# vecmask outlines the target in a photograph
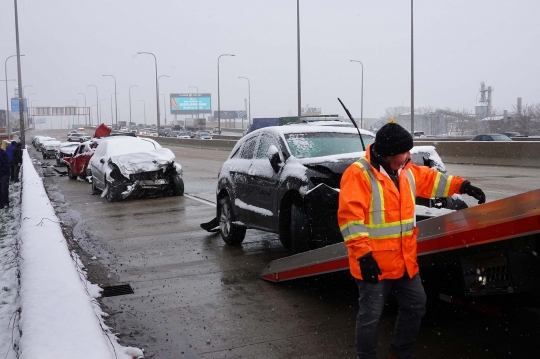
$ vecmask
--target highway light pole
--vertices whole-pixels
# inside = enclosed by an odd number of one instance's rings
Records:
[[[160,96],[163,96],[163,106],[165,110],[165,95],[161,93]],[[166,117],[166,111],[164,110],[165,111],[164,116],[164,122],[165,126],[167,124]]]
[[[22,99],[23,105],[23,118],[24,116],[24,110],[25,110],[24,106],[24,102],[25,94],[24,96],[25,90],[25,88],[30,87],[34,87],[31,85],[27,85],[23,86],[22,91],[21,92],[19,87],[19,94]],[[27,120],[27,115],[26,118]],[[26,107],[28,107],[27,105]],[[27,102],[28,104],[28,101]]]
[[[115,108],[116,112],[115,119],[116,125],[118,128],[118,116],[117,99],[117,85],[115,76],[111,75],[103,75],[101,76],[108,77],[113,77],[115,85],[115,93],[113,93],[115,96]],[[111,100],[111,107],[112,105],[112,98]]]
[[[248,120],[248,127],[251,123],[251,117],[250,100],[250,80],[246,77],[237,77],[240,79],[246,79],[248,83],[248,109],[249,113]]]
[[[144,114],[144,122],[146,128],[146,113],[145,104],[145,100],[138,100],[142,102],[143,102]]]
[[[411,0],[411,133],[414,138],[414,130],[415,132],[414,125],[414,47],[413,24],[414,4],[413,0]]]
[[[300,29],[299,0],[297,0],[297,62],[298,84],[298,110],[297,108],[298,114],[298,122],[300,122],[301,118],[301,70],[300,63],[301,65],[300,48]]]
[[[136,54],[148,54],[153,56],[155,61],[155,71],[156,91],[156,99],[157,119],[157,127],[158,135],[159,137],[160,127],[160,119],[159,98],[159,88],[158,77],[157,72],[158,74],[157,60],[156,56],[153,53],[149,52],[139,52]]]
[[[101,104],[102,101],[106,101],[106,99],[101,99],[99,100],[100,106],[100,111],[99,109],[100,113],[99,112],[100,121],[102,118],[102,113],[101,111],[103,106]],[[111,122],[112,124],[112,120],[111,118]]]
[[[86,116],[86,110],[87,106],[86,97],[84,93],[78,93],[79,95],[83,95],[84,97],[85,105],[84,109],[85,117],[85,126],[88,125],[89,120],[88,122]]]
[[[194,86],[189,86],[189,88],[195,88],[197,93],[197,119],[199,119],[199,104],[198,87]]]
[[[33,103],[38,102],[38,100],[33,100],[32,99],[31,104],[29,100],[30,107],[34,108],[32,107],[34,107]],[[36,124],[34,120],[33,122],[33,127],[34,131],[36,128]],[[51,129],[52,127],[52,120],[51,122]]]
[[[22,87],[22,79],[20,46],[19,41],[18,13],[17,0],[14,0],[15,29],[16,35],[16,46],[17,60],[18,80],[18,84],[19,92]],[[24,100],[21,93],[19,93],[19,106],[20,126],[20,132],[19,136],[21,144],[23,149],[25,148],[25,139],[24,116]]]
[[[78,104],[78,100],[76,99],[72,99],[72,101],[76,101],[77,105],[75,113],[76,111],[77,115],[77,125],[79,125],[79,120],[78,109],[79,105]]]
[[[30,97],[31,95],[35,95],[35,93],[32,93],[27,95],[27,107],[26,105],[27,109],[26,108],[27,116],[26,114],[27,121],[27,125],[29,128],[29,122],[28,117],[29,119],[28,112],[28,107],[29,107],[31,103],[30,101]]]
[[[98,120],[96,124],[97,126],[100,121],[101,123],[101,116],[99,104],[99,97],[98,90],[97,86],[93,85],[87,85],[87,87],[94,87],[96,90],[96,101],[97,105],[96,110],[96,117],[98,117]]]
[[[362,130],[363,126],[363,64],[361,61],[357,60],[350,60],[350,62],[356,62],[361,64],[361,125],[360,127]]]
[[[218,129],[219,133],[221,133],[220,118],[220,80],[219,61],[222,56],[236,56],[233,54],[223,54],[218,57],[217,65],[218,73]]]
[[[116,100],[117,94],[116,92],[111,94],[111,121],[112,121],[114,117],[113,116],[113,111],[112,102],[113,104],[112,96],[114,95]],[[117,130],[119,129],[117,119],[117,117],[116,118],[116,124]],[[116,116],[117,116],[117,112],[116,111]]]
[[[129,103],[130,115],[129,117],[130,121],[129,121],[131,124],[132,120],[132,116],[131,99],[131,88],[134,87],[139,87],[136,85],[131,85],[129,88],[128,93],[129,91]]]
[[[159,80],[161,77],[165,77],[169,78],[171,76],[165,75],[160,75],[157,80],[158,84],[158,93],[159,91]],[[164,102],[164,107],[163,109],[164,113],[165,125],[166,123],[166,113],[165,100]]]
[[[14,55],[7,57],[5,61],[5,76],[6,82],[5,86],[6,92],[6,125],[8,138],[10,138],[11,132],[11,127],[9,119],[9,98],[8,94],[7,75],[7,62],[10,58],[15,57],[18,55]],[[20,55],[21,57],[26,55]]]

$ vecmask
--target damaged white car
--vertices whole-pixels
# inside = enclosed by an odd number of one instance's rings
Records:
[[[97,194],[102,190],[102,196],[107,198],[108,202],[113,202],[128,198],[157,196],[162,195],[173,195],[180,196],[184,194],[184,183],[182,177],[183,173],[181,165],[175,162],[175,157],[170,149],[163,148],[153,139],[125,136],[116,136],[101,140],[90,162],[90,167],[92,175],[92,194]]]

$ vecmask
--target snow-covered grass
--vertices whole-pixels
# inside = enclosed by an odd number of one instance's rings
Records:
[[[19,332],[16,325],[18,318],[19,301],[17,296],[19,287],[17,277],[18,269],[17,254],[18,250],[17,245],[17,234],[20,222],[20,183],[10,185],[10,208],[6,209],[0,209],[0,357],[8,359],[12,359],[16,358],[16,345],[18,345],[19,336]]]
[[[115,358],[130,359],[144,355],[140,349],[120,346],[117,339],[103,321],[104,314],[95,298],[100,297],[100,287],[88,282],[85,274],[82,270],[83,266],[78,256],[68,248],[68,244],[62,232],[61,224],[47,195],[41,179],[34,168],[28,153],[24,151],[23,162],[21,220],[19,233],[20,245],[19,267],[20,273],[20,312],[19,327],[22,333],[19,342],[18,358],[68,358],[91,359]]]

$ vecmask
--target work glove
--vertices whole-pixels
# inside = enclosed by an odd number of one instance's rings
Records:
[[[376,284],[379,282],[378,275],[382,275],[381,271],[376,260],[372,256],[372,252],[370,252],[357,259],[360,265],[360,269],[362,277],[364,281],[372,284]]]
[[[462,194],[464,193],[478,200],[478,204],[482,204],[486,202],[486,197],[483,191],[479,188],[471,185],[469,181],[465,181],[461,186],[460,191]]]

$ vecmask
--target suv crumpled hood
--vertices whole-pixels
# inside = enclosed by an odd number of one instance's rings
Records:
[[[355,157],[353,158],[342,158],[336,161],[321,160],[320,162],[310,161],[307,163],[301,163],[306,167],[313,170],[324,173],[329,173],[329,171],[336,174],[343,174],[346,169],[353,163],[359,159],[359,157]]]
[[[161,148],[153,150],[137,153],[132,153],[116,156],[112,156],[109,161],[115,164],[119,169],[123,176],[129,179],[129,175],[137,173],[156,171],[165,168],[174,162],[175,156],[171,150],[167,148]]]

